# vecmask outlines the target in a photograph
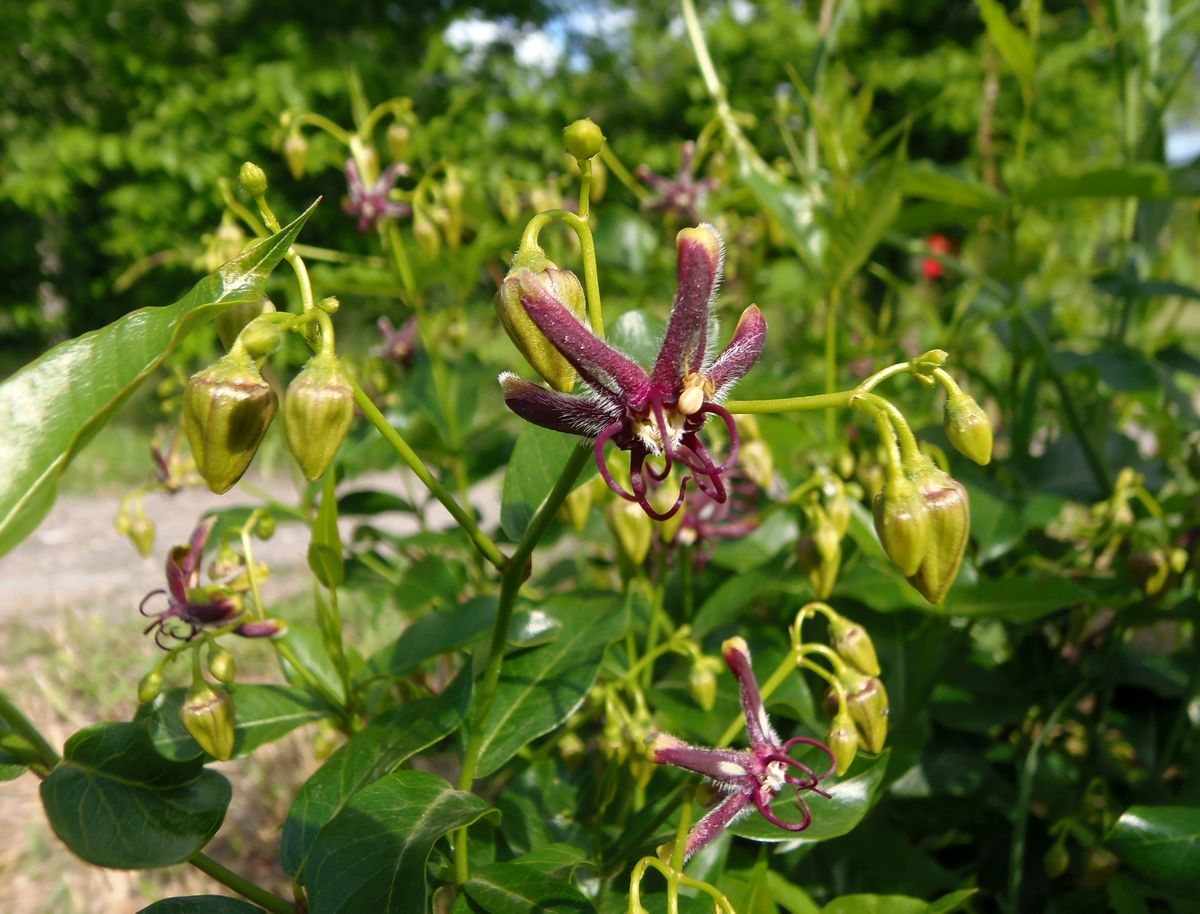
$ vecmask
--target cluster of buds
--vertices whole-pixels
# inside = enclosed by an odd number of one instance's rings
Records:
[[[848,528],[851,515],[851,506],[844,482],[837,475],[822,471],[816,479],[816,485],[806,493],[802,506],[808,531],[796,542],[796,552],[799,565],[818,599],[827,599],[835,586],[841,566],[842,552],[841,544]]]

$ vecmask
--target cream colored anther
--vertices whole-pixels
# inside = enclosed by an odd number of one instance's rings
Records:
[[[689,416],[699,411],[703,405],[705,398],[706,379],[700,373],[692,373],[684,380],[684,388],[677,401],[675,409],[682,415]]]

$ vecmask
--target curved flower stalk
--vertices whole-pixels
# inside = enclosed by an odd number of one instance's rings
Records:
[[[828,798],[819,785],[835,771],[836,761],[831,749],[815,739],[799,736],[782,743],[770,724],[752,668],[748,646],[742,638],[734,637],[725,642],[722,651],[728,665],[738,680],[747,734],[750,742],[749,750],[738,750],[692,746],[674,736],[659,733],[650,738],[654,762],[683,768],[706,776],[726,795],[725,799],[696,824],[688,836],[684,858],[689,858],[731,825],[754,809],[774,825],[795,833],[807,829],[812,821],[811,810],[801,793],[811,791]],[[785,823],[771,809],[772,802],[785,785],[795,789],[798,807],[805,813],[799,823]],[[797,745],[814,747],[829,756],[830,767],[820,775],[788,753]],[[801,772],[802,778],[788,772],[793,768]]]
[[[728,497],[722,477],[736,462],[739,438],[732,415],[719,403],[756,362],[765,343],[766,323],[757,306],[746,308],[728,345],[714,361],[709,354],[710,312],[722,272],[723,244],[715,228],[708,224],[682,230],[677,237],[679,259],[678,286],[664,342],[650,374],[631,358],[600,339],[576,317],[538,272],[518,270],[520,300],[532,321],[578,373],[587,391],[571,395],[546,389],[508,372],[499,378],[507,405],[524,419],[550,429],[595,439],[595,456],[601,474],[614,493],[641,506],[650,517],[664,521],[681,508],[690,479],[717,503]],[[691,474],[684,477],[676,503],[661,513],[647,500],[648,479],[664,480],[677,462]],[[724,423],[729,437],[729,456],[720,464],[712,457],[699,435],[709,416],[716,416]],[[630,490],[621,487],[607,467],[604,452],[609,441],[630,453]],[[662,456],[662,470],[645,467],[649,456]]]

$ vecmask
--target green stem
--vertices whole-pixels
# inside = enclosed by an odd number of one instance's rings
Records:
[[[357,382],[352,379],[351,383],[356,403],[365,415],[429,491],[447,510],[462,528],[478,552],[497,570],[504,571],[509,562],[492,539],[480,528],[473,516],[460,505],[453,495],[433,474],[407,442],[392,426]]]
[[[609,169],[626,188],[641,202],[649,199],[651,195],[628,171],[606,143],[601,149],[600,158]]]
[[[840,307],[840,290],[836,286],[829,292],[825,314],[824,351],[826,395],[836,392],[838,367],[837,360],[838,318]],[[832,442],[836,435],[836,416],[832,408],[827,410],[825,420],[827,441]]]
[[[296,914],[296,905],[262,888],[230,870],[202,852],[198,852],[187,860],[196,868],[228,888],[273,914]]]
[[[528,223],[522,237],[519,249],[541,251],[539,236],[541,230],[552,221],[561,221],[568,225],[576,234],[580,243],[584,274],[584,285],[590,324],[593,331],[599,338],[604,339],[605,333],[598,279],[598,272],[594,241],[589,222],[577,214],[566,210],[559,209],[545,211],[534,216]]]
[[[731,412],[737,414],[768,414],[798,411],[808,411],[848,406],[857,392],[852,390],[833,393],[785,398],[754,400],[728,400],[724,405]]]
[[[36,753],[47,772],[60,762],[59,755],[33,723],[10,701],[4,691],[0,689],[0,718],[17,734],[26,740]]]

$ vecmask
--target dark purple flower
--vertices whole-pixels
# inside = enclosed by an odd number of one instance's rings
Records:
[[[382,339],[382,344],[373,351],[373,353],[401,365],[407,365],[412,359],[418,340],[418,318],[413,314],[398,329],[387,316],[381,316],[376,323]]]
[[[156,644],[165,649],[164,636],[186,642],[191,640],[205,627],[225,625],[235,620],[242,611],[241,599],[229,588],[200,586],[200,573],[204,548],[216,520],[210,516],[196,527],[188,545],[174,547],[169,553],[166,565],[166,588],[153,590],[141,601],[139,613],[154,620],[143,633],[154,631]],[[271,637],[285,630],[276,620],[244,622],[234,632],[245,637]],[[168,607],[160,613],[147,611],[146,606],[150,599],[160,594],[166,596]],[[181,625],[167,625],[173,619],[178,619]]]
[[[697,181],[693,174],[693,165],[696,149],[695,143],[689,140],[683,143],[681,150],[681,164],[678,172],[674,178],[667,178],[659,175],[643,164],[636,169],[636,177],[654,191],[654,195],[643,203],[643,207],[649,210],[672,213],[694,223],[699,219],[699,211],[705,197],[717,185],[715,179],[709,178]]]
[[[693,547],[696,564],[703,568],[717,541],[725,539],[739,539],[751,533],[758,527],[757,506],[758,486],[735,467],[726,480],[727,498],[718,502],[705,489],[697,488],[689,492],[684,502],[684,513],[672,543]]]
[[[385,170],[369,188],[365,185],[355,162],[352,158],[346,160],[345,171],[349,196],[343,203],[343,209],[347,214],[358,217],[358,231],[363,232],[374,230],[384,218],[405,218],[413,212],[408,204],[390,200],[390,194],[398,178],[409,173],[408,167],[401,162],[394,163]]]
[[[510,373],[501,374],[500,381],[507,405],[522,418],[546,428],[595,439],[595,453],[600,472],[611,489],[625,499],[638,503],[650,517],[661,520],[673,516],[682,504],[690,478],[718,503],[727,497],[721,476],[735,463],[739,437],[731,414],[718,403],[755,363],[765,342],[766,324],[757,306],[746,308],[726,349],[713,361],[708,352],[710,309],[720,280],[723,250],[719,234],[707,224],[678,233],[679,283],[664,341],[651,374],[628,356],[604,342],[577,318],[540,274],[525,269],[518,273],[520,300],[536,326],[577,371],[587,391],[580,394],[566,394],[541,387]],[[663,480],[677,461],[692,475],[684,477],[676,503],[663,514],[655,510],[647,499],[648,474],[654,480]],[[729,433],[729,457],[722,463],[715,462],[698,435],[710,415],[718,415]],[[625,490],[610,474],[603,451],[609,440],[630,453],[631,492]],[[645,469],[646,457],[660,454],[665,461],[661,470]]]
[[[750,746],[748,750],[721,749],[692,746],[673,736],[659,733],[650,738],[654,762],[683,768],[706,776],[727,796],[694,826],[687,839],[685,860],[715,839],[722,831],[754,809],[774,825],[792,832],[804,831],[811,824],[812,814],[801,792],[811,791],[828,798],[818,784],[834,772],[836,764],[832,750],[819,741],[804,737],[797,737],[781,743],[767,717],[753,672],[748,648],[743,638],[735,637],[725,642],[722,653],[738,681]],[[785,785],[795,789],[798,807],[803,811],[802,821],[794,823],[784,822],[771,809],[772,802]],[[829,757],[830,766],[824,774],[818,774],[788,753],[796,744],[815,747]],[[798,769],[802,778],[788,772],[790,768]]]

